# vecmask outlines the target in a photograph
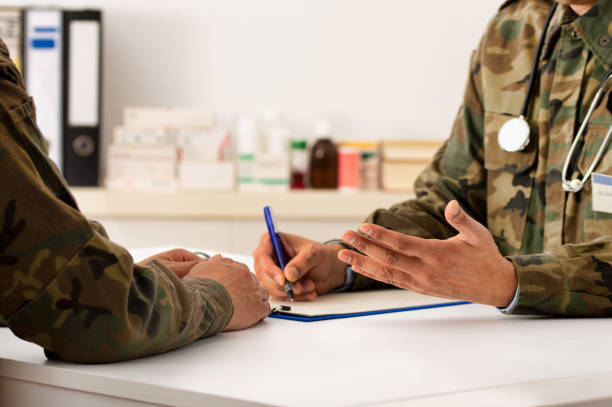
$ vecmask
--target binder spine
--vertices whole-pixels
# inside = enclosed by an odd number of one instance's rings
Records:
[[[83,10],[81,11],[64,11],[63,16],[64,38],[63,67],[63,90],[64,94],[62,120],[63,128],[64,176],[71,186],[98,186],[99,180],[101,129],[101,100],[102,78],[101,72],[102,52],[101,12],[97,10]]]
[[[62,169],[63,140],[61,119],[63,114],[62,109],[62,17],[61,10],[55,9],[49,9],[29,8],[24,11],[23,24],[23,74],[27,91],[34,99],[37,109],[37,122],[39,127],[49,143],[49,157]]]

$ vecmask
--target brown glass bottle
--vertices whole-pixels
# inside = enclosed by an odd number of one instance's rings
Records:
[[[328,138],[323,138],[317,140],[312,149],[310,157],[310,187],[314,189],[337,189],[337,150],[335,144]]]

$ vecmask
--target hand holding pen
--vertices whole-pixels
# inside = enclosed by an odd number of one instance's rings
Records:
[[[287,263],[283,246],[279,235],[276,231],[274,221],[269,207],[265,205],[264,210],[264,215],[268,230],[271,241],[279,268],[284,271]],[[285,279],[284,287],[287,294],[291,301],[294,301],[294,293],[292,285],[289,280]]]

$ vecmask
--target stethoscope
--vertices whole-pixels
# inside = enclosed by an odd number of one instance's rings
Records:
[[[519,117],[511,119],[505,123],[500,129],[498,133],[498,142],[501,148],[509,152],[516,152],[525,149],[530,141],[530,128],[525,118],[529,106],[538,69],[538,65],[542,50],[547,30],[558,3],[555,3],[550,10],[545,23],[542,35],[539,41],[533,62],[532,69],[525,99]],[[605,74],[600,84],[596,94],[570,148],[563,167],[562,174],[562,186],[565,191],[574,193],[580,191],[585,183],[590,177],[592,172],[601,159],[603,154],[609,143],[612,133],[612,125],[608,131],[601,146],[598,151],[591,165],[587,170],[582,179],[577,178],[568,181],[567,175],[568,169],[576,148],[581,139],[590,119],[591,115],[604,92],[604,89],[608,81],[612,76],[612,69]]]

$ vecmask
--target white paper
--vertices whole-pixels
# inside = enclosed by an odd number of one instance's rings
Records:
[[[281,306],[290,307],[291,311],[283,311],[283,313],[301,316],[312,317],[328,315],[348,314],[377,311],[411,307],[418,307],[430,305],[458,302],[460,300],[453,300],[445,299],[423,295],[415,292],[398,289],[380,289],[366,291],[335,293],[324,295],[311,302],[297,302],[270,300],[270,304],[272,308],[280,309]]]

